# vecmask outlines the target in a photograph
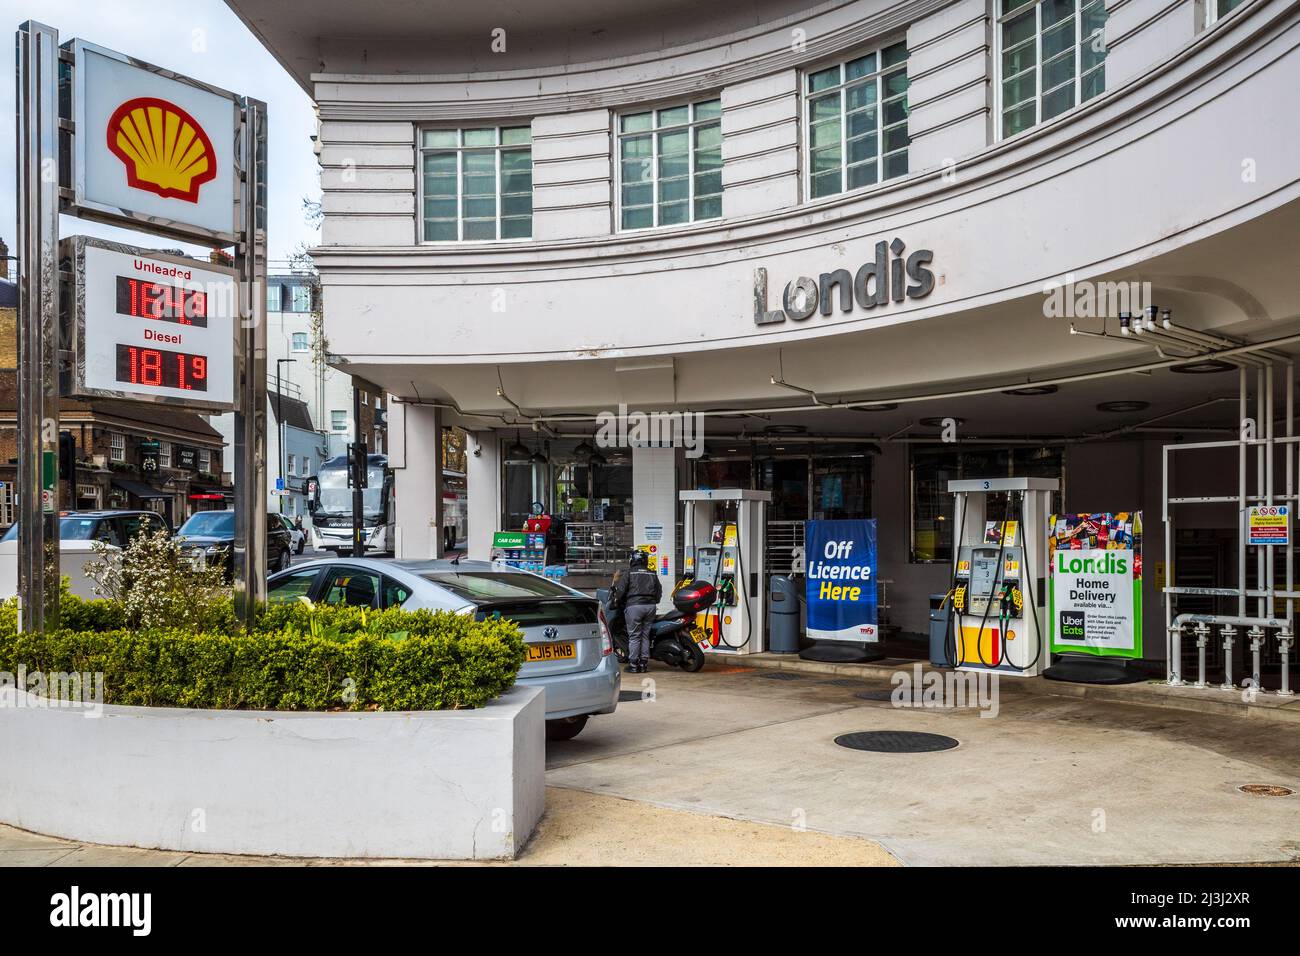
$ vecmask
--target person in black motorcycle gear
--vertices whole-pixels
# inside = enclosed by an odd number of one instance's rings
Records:
[[[611,588],[610,601],[612,608],[622,610],[629,642],[627,670],[632,673],[647,673],[650,650],[650,635],[658,604],[662,597],[662,585],[657,574],[648,567],[648,553],[638,549],[630,556],[628,572],[616,579]]]

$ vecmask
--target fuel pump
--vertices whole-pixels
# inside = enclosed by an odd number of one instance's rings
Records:
[[[949,491],[955,495],[955,534],[952,585],[947,598],[951,603],[948,657],[958,669],[995,671],[1016,676],[1036,676],[1050,663],[1046,645],[1046,523],[1050,508],[1050,495],[1060,487],[1056,479],[1026,478],[1003,478],[949,481]],[[1008,495],[1008,508],[1002,520],[987,521],[987,495],[997,493]]]
[[[738,653],[758,653],[766,648],[764,593],[765,507],[771,500],[771,493],[744,489],[703,489],[680,492],[679,497],[684,504],[684,581],[711,584],[717,593],[712,605],[696,613],[697,635],[706,651]]]

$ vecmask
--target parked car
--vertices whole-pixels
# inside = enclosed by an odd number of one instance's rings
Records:
[[[528,658],[521,668],[517,684],[546,688],[547,739],[570,740],[583,730],[590,716],[615,712],[621,677],[609,627],[598,601],[558,582],[531,573],[479,561],[396,561],[367,558],[339,558],[310,561],[272,576],[268,581],[268,600],[273,603],[290,602],[305,597],[315,602],[381,609],[391,608],[447,610],[481,618],[499,615],[520,625],[528,646]]]
[[[162,516],[155,512],[144,510],[99,510],[95,511],[66,511],[60,513],[59,525],[61,541],[99,541],[117,547],[123,547],[140,533],[152,533],[158,530],[171,530]],[[17,541],[19,527],[16,521],[4,534],[0,541]]]
[[[122,548],[140,533],[171,530],[163,517],[156,512],[144,510],[61,511],[59,520],[60,542],[60,572],[68,579],[71,592],[85,600],[99,597],[96,584],[85,574],[85,564],[96,559],[94,551],[97,541],[111,548]],[[0,600],[17,594],[18,566],[18,523],[14,522],[0,538]]]
[[[235,512],[230,510],[196,512],[176,532],[188,554],[197,560],[201,559],[208,564],[222,563],[228,579],[233,578],[233,545],[235,534]],[[268,513],[266,554],[268,571],[279,571],[289,567],[291,560],[291,540],[288,530],[280,523],[278,514]]]
[[[291,542],[291,547],[293,554],[300,555],[305,551],[306,535],[305,530],[298,528],[289,517],[281,513],[274,515],[290,534]]]

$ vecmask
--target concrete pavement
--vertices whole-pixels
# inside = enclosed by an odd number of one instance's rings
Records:
[[[694,676],[655,665],[647,678],[625,677],[628,700],[612,715],[593,718],[578,739],[548,745],[548,813],[518,865],[742,864],[865,865],[1292,863],[1300,860],[1300,796],[1249,796],[1236,789],[1243,784],[1281,785],[1300,792],[1300,738],[1289,721],[1196,712],[1109,700],[1044,695],[1013,679],[1000,682],[994,717],[972,708],[900,708],[854,696],[861,691],[891,689],[884,671],[860,679],[821,673],[778,674],[770,670],[713,663]],[[185,865],[329,864],[341,861],[266,860],[85,846],[0,828],[0,865]],[[889,754],[854,751],[835,745],[836,735],[863,730],[913,730],[950,735],[960,746],[938,753]]]

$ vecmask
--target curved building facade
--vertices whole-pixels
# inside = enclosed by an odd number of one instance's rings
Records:
[[[534,501],[570,522],[573,570],[604,574],[619,548],[653,539],[679,572],[679,491],[728,485],[768,491],[768,571],[788,570],[804,518],[876,517],[884,618],[903,636],[925,632],[930,594],[946,592],[952,570],[950,478],[1027,476],[1060,478],[1056,509],[1146,512],[1149,634],[1161,633],[1163,445],[1236,436],[1241,386],[1282,408],[1300,328],[1300,121],[1300,4],[1286,0],[782,0],[547,4],[524,14],[492,1],[375,11],[326,0],[311,24],[296,22],[290,4],[229,2],[318,103],[325,221],[315,259],[323,281],[325,335],[338,364],[390,392],[389,452],[398,467],[399,552],[410,557],[436,553],[440,522],[436,450],[443,426],[469,429],[469,552],[486,557],[494,530],[518,526]],[[672,447],[597,441],[599,424],[620,413],[682,413],[698,430]],[[1238,513],[1231,506],[1197,515],[1196,560],[1230,565]],[[1226,495],[1210,458],[1176,476],[1174,495]]]

